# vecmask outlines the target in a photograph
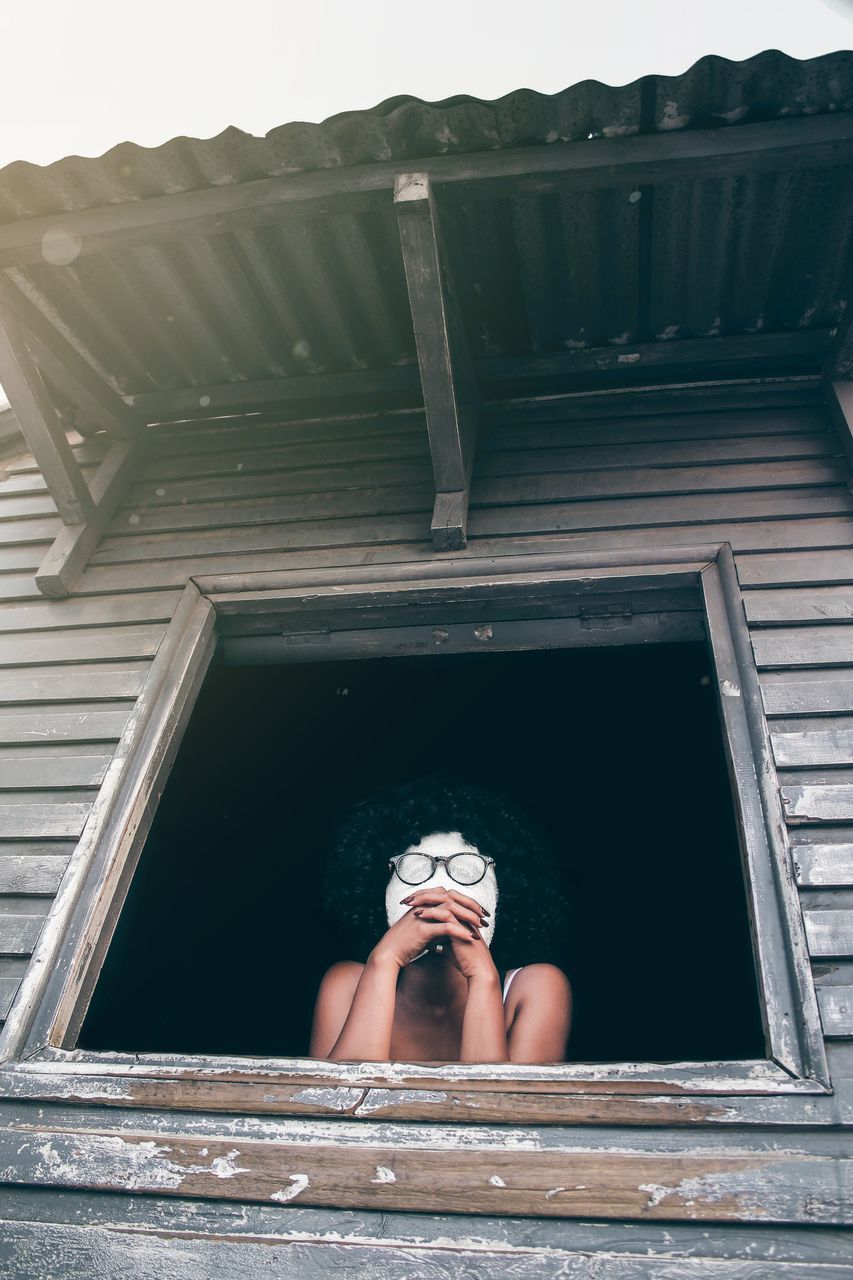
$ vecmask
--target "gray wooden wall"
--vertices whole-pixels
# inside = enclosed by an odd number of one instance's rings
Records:
[[[159,430],[154,453],[69,600],[54,603],[38,595],[32,575],[60,525],[40,477],[26,458],[8,464],[0,494],[0,1018],[8,1010],[109,760],[187,579],[191,574],[432,559],[428,530],[433,492],[424,425],[415,416],[301,425],[250,423]],[[833,1078],[853,1078],[853,506],[847,465],[816,392],[805,389],[766,397],[763,407],[666,406],[666,412],[568,421],[560,409],[494,411],[479,447],[469,526],[471,553],[501,554],[554,546],[578,551],[728,541],[733,546],[771,731]],[[79,1221],[87,1221],[107,1274],[198,1276],[230,1264],[232,1243],[210,1244],[203,1256],[188,1240],[216,1219],[226,1232],[252,1238],[241,1246],[247,1274],[274,1257],[283,1274],[312,1275],[335,1246],[323,1233],[343,1232],[351,1266],[362,1261],[360,1237],[388,1241],[370,1250],[369,1275],[452,1275],[465,1237],[471,1275],[669,1275],[667,1257],[706,1258],[713,1275],[764,1276],[771,1257],[783,1276],[846,1275],[835,1233],[775,1229],[776,1253],[761,1230],[722,1229],[711,1239],[693,1227],[607,1226],[400,1216],[396,1227],[362,1213],[255,1207],[241,1216],[233,1205],[149,1201],[145,1214],[134,1199],[9,1188],[0,1190],[7,1231],[0,1258],[15,1258],[19,1274],[90,1274],[80,1259]],[[130,1249],[139,1215],[158,1230],[142,1256]],[[299,1254],[264,1252],[290,1232],[312,1237]],[[588,1250],[613,1252],[607,1271],[594,1271]],[[81,461],[95,462],[98,447],[91,441],[76,449]],[[725,1256],[755,1259],[755,1268],[729,1269]],[[422,1243],[445,1237],[451,1254]],[[51,1227],[11,1226],[43,1218]]]

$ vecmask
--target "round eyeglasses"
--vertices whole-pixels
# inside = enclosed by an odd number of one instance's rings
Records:
[[[470,886],[482,880],[489,866],[494,864],[494,859],[478,853],[464,852],[443,856],[414,852],[408,852],[390,859],[388,865],[406,885],[418,885],[430,879],[434,873],[438,863],[444,863],[451,878],[457,883]]]

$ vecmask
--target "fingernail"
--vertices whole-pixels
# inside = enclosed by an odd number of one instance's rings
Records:
[[[400,901],[401,904],[408,904],[411,900],[411,894],[410,896],[402,899]]]
[[[422,909],[418,908],[419,909],[415,909],[413,913],[416,917],[420,917],[423,913]]]

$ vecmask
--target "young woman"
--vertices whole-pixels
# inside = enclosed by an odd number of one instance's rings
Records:
[[[339,831],[326,877],[326,911],[336,931],[349,933],[367,961],[341,960],[328,969],[318,991],[309,1054],[326,1059],[550,1063],[564,1061],[571,1022],[571,988],[565,973],[553,963],[534,959],[558,951],[568,906],[558,885],[554,857],[543,837],[522,814],[496,793],[437,774],[402,786],[388,787],[355,807]],[[499,919],[504,943],[532,961],[500,973],[490,948]]]

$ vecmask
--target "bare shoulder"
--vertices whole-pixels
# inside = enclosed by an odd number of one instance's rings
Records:
[[[515,977],[510,991],[516,993],[519,1000],[529,996],[540,998],[546,998],[551,1001],[560,1000],[571,1001],[571,984],[566,974],[558,966],[545,962],[528,964],[522,967]]]
[[[331,965],[324,975],[321,984],[321,990],[327,994],[340,994],[346,992],[353,993],[365,968],[364,963],[351,960],[342,960]]]

